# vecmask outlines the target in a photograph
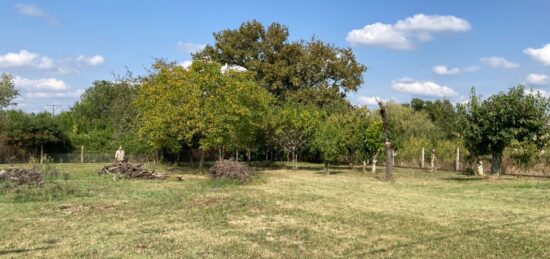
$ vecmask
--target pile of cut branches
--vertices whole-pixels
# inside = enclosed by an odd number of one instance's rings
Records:
[[[8,168],[10,169],[0,170],[0,181],[9,181],[17,186],[24,185],[42,185],[44,182],[43,175],[35,168],[30,169],[14,168]]]
[[[221,179],[236,180],[240,182],[246,182],[250,181],[255,173],[254,169],[249,167],[245,164],[236,161],[230,160],[219,160],[211,167],[209,172],[211,176],[216,179]]]
[[[135,164],[127,162],[116,162],[118,163],[111,164],[103,167],[100,173],[105,174],[112,174],[114,179],[118,178],[139,179],[165,179],[167,175],[157,174],[153,171],[149,171],[144,168],[142,164]]]

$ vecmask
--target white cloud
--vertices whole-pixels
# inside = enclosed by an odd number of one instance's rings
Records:
[[[90,66],[96,66],[101,64],[104,63],[105,60],[103,56],[97,55],[88,57],[83,55],[81,55],[76,58],[76,62],[78,62],[78,63]]]
[[[178,42],[177,45],[178,47],[183,49],[186,52],[191,54],[202,50],[207,46],[203,44],[198,44],[187,42]]]
[[[84,91],[80,90],[75,90],[77,91],[59,92],[29,92],[25,94],[25,97],[30,98],[62,98],[71,97],[78,98],[82,95]]]
[[[69,89],[64,81],[55,78],[35,79],[31,79],[23,78],[16,75],[13,80],[16,87],[19,88],[29,90],[37,89],[42,90],[52,90],[56,91]]]
[[[402,79],[391,81],[392,88],[400,92],[409,93],[415,95],[425,96],[446,97],[456,96],[457,92],[449,87],[448,86],[440,85],[434,82],[430,81],[418,81],[411,78],[402,78]]]
[[[468,21],[454,16],[427,15],[423,14],[416,14],[415,16],[400,20],[394,25],[396,29],[403,31],[435,32],[458,32],[469,31],[471,27]]]
[[[509,61],[502,57],[498,57],[495,56],[491,57],[484,57],[480,58],[480,62],[485,65],[490,66],[495,68],[499,68],[510,69],[517,68],[520,66],[519,65],[510,61]]]
[[[550,84],[550,77],[546,75],[542,74],[536,74],[532,73],[527,76],[526,81],[531,84],[539,85],[543,85]]]
[[[528,55],[535,60],[536,60],[547,66],[550,65],[550,44],[546,44],[545,46],[539,49],[529,48],[525,49],[523,52]]]
[[[404,50],[413,48],[412,44],[405,34],[401,32],[394,29],[392,25],[379,23],[368,25],[361,29],[356,29],[349,32],[347,36],[346,40],[352,44],[360,44],[384,47],[395,49],[400,49]]]
[[[36,53],[33,53],[23,49],[17,53],[9,52],[4,55],[0,55],[0,67],[6,68],[15,67],[32,67],[40,69],[51,69],[54,67],[54,63],[52,59],[48,57],[40,55]]]
[[[100,55],[88,56],[80,55],[76,57],[65,58],[57,60],[52,59],[52,58],[28,51],[24,49],[17,52],[9,52],[3,55],[0,55],[0,68],[26,68],[44,70],[61,73],[78,72],[78,67],[95,66],[105,63],[105,58]]]
[[[459,68],[449,68],[443,65],[438,65],[433,67],[433,72],[440,75],[456,75],[462,72],[461,71]]]
[[[41,18],[53,25],[57,25],[58,23],[56,18],[52,15],[45,12],[38,7],[34,5],[18,4],[16,4],[15,7],[19,12],[20,13],[26,16],[36,17]]]
[[[358,98],[358,102],[362,105],[378,105],[378,101],[380,100],[385,101],[378,97],[366,96],[359,96]]]
[[[413,49],[415,41],[425,42],[433,39],[433,34],[447,32],[460,32],[467,31],[471,29],[469,22],[463,19],[452,16],[429,15],[421,14],[417,14],[404,20],[400,20],[393,24],[376,23],[367,25],[360,29],[354,29],[347,34],[346,40],[353,45],[367,45],[383,47],[394,49],[406,50]]]

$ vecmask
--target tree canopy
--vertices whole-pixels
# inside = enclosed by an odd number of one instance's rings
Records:
[[[492,159],[491,174],[500,174],[503,150],[514,141],[525,142],[535,144],[538,148],[542,148],[548,141],[550,130],[549,124],[550,118],[550,101],[539,93],[535,94],[526,92],[524,86],[518,86],[510,89],[508,92],[501,92],[484,100],[480,101],[473,87],[469,103],[463,109],[465,121],[465,145],[475,156],[492,154]]]
[[[362,73],[366,71],[366,67],[356,61],[355,56],[350,48],[339,48],[333,45],[317,40],[290,42],[288,28],[275,22],[265,28],[260,22],[253,20],[242,24],[238,29],[229,29],[214,33],[215,45],[208,45],[200,52],[194,54],[194,59],[215,61],[221,64],[226,64],[242,66],[253,73],[258,83],[276,97],[279,102],[290,98],[302,102],[311,103],[322,106],[334,101],[342,101],[346,92],[356,91],[363,82]]]

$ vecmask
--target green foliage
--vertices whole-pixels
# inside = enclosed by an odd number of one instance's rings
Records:
[[[421,113],[415,112],[412,108],[401,105],[398,105],[394,103],[386,103],[387,108],[389,129],[389,134],[388,138],[391,142],[394,150],[399,150],[404,146],[406,141],[413,138],[420,138],[429,139],[435,142],[437,136],[436,132],[437,128],[435,126],[430,120],[425,113]]]
[[[7,117],[4,135],[8,138],[8,142],[15,147],[20,147],[31,153],[38,154],[40,148],[43,146],[46,153],[51,152],[65,152],[70,151],[71,147],[70,141],[66,133],[62,129],[60,124],[57,118],[48,113],[28,114],[21,111],[7,111],[6,113]]]
[[[550,101],[539,94],[527,94],[523,86],[512,87],[507,93],[502,92],[487,99],[480,102],[477,97],[473,88],[470,101],[463,109],[465,126],[465,143],[469,150],[476,156],[492,154],[493,158],[491,171],[494,175],[499,173],[503,150],[515,141],[529,143],[535,145],[539,150],[548,143],[550,114]]]
[[[70,110],[59,115],[59,119],[63,127],[64,131],[68,132],[73,144],[78,147],[84,145],[87,151],[111,152],[121,145],[129,152],[134,153],[142,153],[147,151],[147,146],[137,135],[137,111],[131,107],[137,93],[138,85],[129,78],[119,82],[101,81],[95,81],[92,87],[88,88],[80,99]]]
[[[273,122],[275,131],[273,136],[276,142],[285,150],[293,152],[298,152],[303,147],[310,142],[313,135],[319,124],[321,117],[321,113],[317,107],[310,105],[306,105],[294,102],[287,101],[283,105],[276,107],[274,111]]]
[[[230,71],[224,74],[220,70],[220,63],[195,61],[191,67],[187,69],[174,63],[167,63],[160,61],[153,66],[155,73],[144,80],[134,104],[139,113],[141,127],[140,132],[155,148],[167,147],[176,150],[180,147],[182,143],[190,144],[195,137],[199,137],[200,149],[205,150],[213,148],[242,148],[250,145],[254,138],[255,131],[263,126],[263,119],[268,110],[271,99],[269,93],[258,85],[250,73]]]
[[[449,100],[442,100],[428,101],[416,98],[411,99],[411,108],[419,112],[423,112],[427,113],[428,117],[438,129],[437,135],[442,135],[438,138],[452,139],[457,137],[461,135],[459,127],[459,114],[453,105]]]
[[[362,150],[365,156],[365,158],[371,160],[380,153],[383,153],[385,138],[383,130],[383,121],[377,118],[370,121],[367,127],[364,132],[364,139],[362,144]]]
[[[278,23],[273,23],[266,28],[257,21],[253,20],[242,24],[238,29],[228,29],[214,34],[215,44],[194,55],[194,59],[217,61],[222,64],[239,65],[253,72],[258,83],[276,97],[279,102],[289,98],[302,102],[305,102],[323,106],[335,101],[342,101],[346,91],[356,91],[363,81],[362,74],[367,68],[357,62],[351,48],[338,48],[333,45],[322,42],[318,40],[290,42],[288,28]]]
[[[333,114],[326,118],[320,125],[314,137],[314,143],[315,148],[319,151],[323,160],[327,166],[331,162],[335,161],[338,157],[344,153],[346,149],[346,138],[348,137],[343,129],[343,115],[339,114]]]
[[[15,87],[12,76],[11,75],[7,73],[3,73],[0,80],[0,109],[4,108],[12,104],[12,100],[18,95],[18,91],[15,88]]]

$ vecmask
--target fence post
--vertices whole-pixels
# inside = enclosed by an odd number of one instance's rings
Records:
[[[81,146],[81,147],[80,162],[83,163],[84,161],[84,145]]]
[[[425,151],[424,146],[421,151],[421,168],[424,168],[425,156]]]
[[[460,167],[460,148],[458,147],[457,146],[456,157],[455,171],[459,171]]]

